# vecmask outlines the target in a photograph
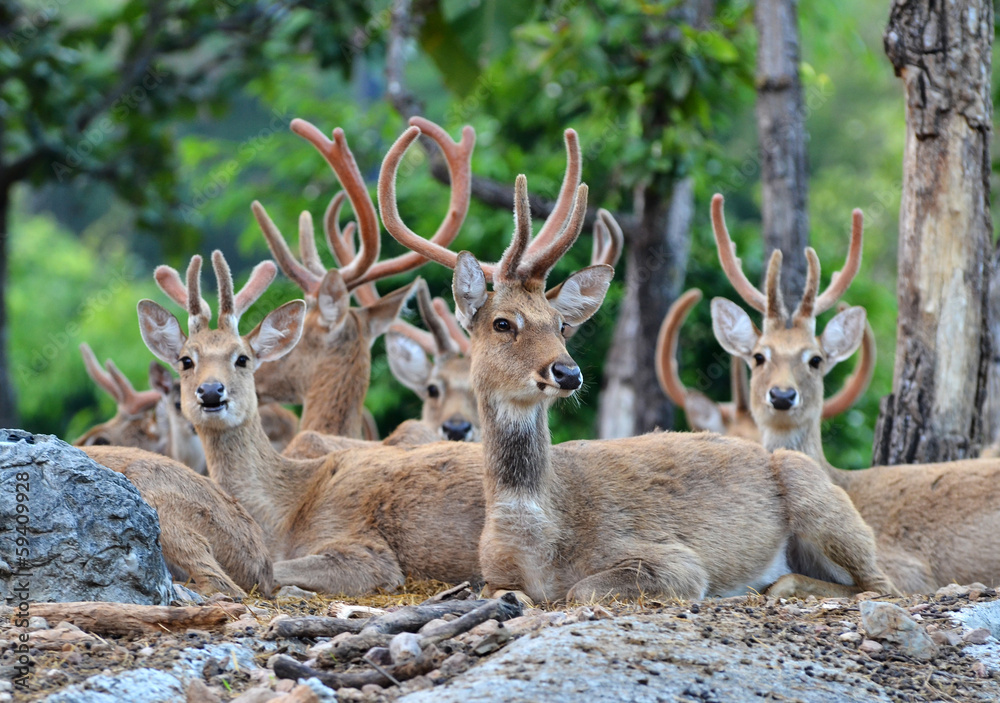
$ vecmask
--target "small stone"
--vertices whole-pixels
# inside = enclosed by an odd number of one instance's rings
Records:
[[[389,648],[383,647],[372,647],[366,654],[364,658],[380,666],[390,666],[393,662],[392,656]]]
[[[343,632],[331,638],[330,642],[332,645],[336,645],[354,636],[354,633],[348,632]]]
[[[549,615],[539,610],[530,610],[527,614],[508,620],[504,624],[513,637],[515,637],[542,629],[550,624],[550,620],[544,616]]]
[[[13,685],[9,680],[0,679],[0,692],[9,692],[13,690]]]
[[[471,637],[483,637],[494,633],[500,628],[500,623],[496,620],[487,620],[468,631],[468,635]]]
[[[418,676],[405,682],[399,687],[401,692],[408,693],[433,688],[434,684],[427,676]]]
[[[951,630],[940,630],[930,633],[931,639],[937,644],[943,646],[956,646],[962,642],[962,636],[956,628]]]
[[[221,703],[221,699],[201,680],[195,679],[190,682],[186,691],[186,699],[188,703]],[[249,703],[246,701],[240,701],[240,703]]]
[[[151,656],[154,652],[153,648],[149,646],[145,646],[136,653],[137,656],[142,657],[146,657]]]
[[[28,632],[32,632],[49,629],[49,625],[46,619],[40,616],[33,616],[29,618],[27,628]]]
[[[976,628],[965,633],[962,637],[962,641],[968,644],[979,645],[985,644],[990,638],[992,636],[990,630],[986,628]]]
[[[852,643],[861,642],[863,638],[858,632],[845,632],[839,635],[839,639],[845,642]]]
[[[873,640],[866,639],[861,642],[858,648],[861,651],[867,654],[872,654],[880,651],[884,648],[881,644]]]
[[[970,586],[965,586],[957,584],[949,584],[935,591],[935,597],[942,598],[952,597],[954,598],[968,595],[971,589]]]
[[[226,623],[223,628],[225,635],[233,637],[242,636],[253,636],[255,632],[256,620],[249,620],[240,619],[235,621]]]
[[[274,685],[274,690],[279,693],[288,693],[292,691],[297,685],[295,681],[291,679],[281,679]]]
[[[973,675],[977,678],[989,678],[989,673],[985,663],[981,661],[978,661],[973,664],[971,668]]]
[[[425,631],[432,630],[436,627],[446,625],[447,621],[442,618],[436,618],[428,622],[420,628],[419,633],[424,633]]]
[[[365,695],[371,697],[379,695],[383,692],[383,688],[375,684],[366,684],[361,688],[361,692]]]
[[[937,646],[927,633],[905,610],[894,604],[869,600],[859,604],[864,629],[873,638],[884,639],[897,644],[903,653],[916,659],[927,661],[938,655]]]
[[[273,703],[321,703],[320,693],[319,695],[311,685],[301,684],[291,690],[288,694],[272,699]],[[326,700],[336,701],[331,691]],[[310,679],[307,681],[316,681],[316,679]]]
[[[276,600],[285,599],[311,600],[317,596],[316,592],[306,590],[292,585],[281,587],[274,597]]]
[[[390,640],[389,648],[393,663],[398,664],[416,658],[421,654],[422,650],[419,643],[420,637],[413,633],[402,632],[396,635]]]
[[[345,687],[337,690],[337,700],[345,703],[360,702],[365,700],[365,696],[358,688]]]
[[[456,652],[443,661],[439,668],[442,674],[446,677],[452,677],[463,671],[470,661],[470,657],[466,654],[461,652]]]
[[[334,646],[333,642],[330,640],[324,640],[313,645],[306,649],[306,653],[309,657],[318,659],[327,657]]]
[[[3,692],[0,695],[0,703],[8,703],[14,700],[11,693]]]
[[[254,687],[249,689],[236,698],[231,701],[231,703],[266,703],[278,698],[281,695],[265,687]],[[189,701],[190,699],[190,688],[189,690]],[[193,700],[191,703],[195,703]]]

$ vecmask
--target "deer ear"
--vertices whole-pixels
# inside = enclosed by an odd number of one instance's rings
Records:
[[[826,357],[826,371],[831,370],[833,366],[852,355],[860,345],[865,331],[866,313],[865,308],[854,306],[842,311],[828,322],[820,339],[820,344]]]
[[[427,383],[432,370],[432,365],[423,349],[414,341],[408,337],[398,333],[390,332],[386,337],[386,351],[390,368],[394,376],[404,385],[413,391],[424,400],[427,395]]]
[[[149,369],[149,383],[151,388],[158,391],[163,396],[168,396],[172,390],[173,382],[173,377],[168,368],[154,360],[150,362]]]
[[[565,323],[572,326],[578,326],[594,315],[602,304],[614,274],[614,269],[605,263],[584,268],[574,273],[559,286],[557,295],[549,302],[562,316]]]
[[[748,363],[761,334],[746,312],[736,304],[726,299],[717,297],[711,301],[711,310],[713,331],[718,342],[729,354],[742,358]]]
[[[155,302],[144,298],[138,304],[137,308],[141,335],[144,342],[151,352],[162,361],[172,366],[177,362],[181,351],[187,340],[175,316]]]
[[[255,370],[264,362],[273,361],[280,358],[289,352],[299,340],[303,329],[305,313],[305,303],[301,300],[293,300],[270,312],[245,338],[256,356]]]
[[[477,312],[487,301],[487,289],[485,275],[477,259],[470,252],[465,251],[458,253],[453,279],[453,293],[456,304],[456,316],[466,330],[471,332],[472,322]]]
[[[418,279],[408,285],[380,298],[377,302],[356,311],[362,326],[367,330],[369,346],[380,336],[388,331],[390,327],[397,319],[403,307],[415,290]]]
[[[683,409],[689,426],[692,430],[714,432],[725,435],[725,427],[721,410],[718,405],[702,393],[695,391],[688,391]]]
[[[317,305],[320,313],[325,322],[332,328],[339,326],[343,321],[350,306],[350,294],[339,271],[331,268],[323,277],[317,295]]]

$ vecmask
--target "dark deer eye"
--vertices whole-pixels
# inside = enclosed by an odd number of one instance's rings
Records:
[[[242,368],[246,367],[250,359],[245,355],[240,355],[236,360],[235,365]]]
[[[561,322],[560,333],[564,337],[569,327],[564,321],[562,324]]]
[[[178,401],[174,403],[175,409],[179,412],[181,409],[181,403]]]
[[[185,356],[180,359],[180,362],[183,370],[188,370],[193,368],[194,364],[193,360],[189,357]]]
[[[92,445],[97,446],[102,446],[109,445],[112,443],[108,439],[102,436],[98,436],[93,440]]]
[[[756,353],[753,357],[755,362],[758,367],[765,363],[765,359],[764,355],[760,353]]]
[[[496,331],[501,332],[506,332],[511,331],[512,327],[510,322],[507,319],[499,318],[494,321],[493,326]]]
[[[809,361],[809,366],[814,369],[818,369],[821,365],[823,360],[820,356],[813,356]]]
[[[435,385],[429,385],[427,388],[428,397],[433,398],[438,398],[440,394],[439,388]]]

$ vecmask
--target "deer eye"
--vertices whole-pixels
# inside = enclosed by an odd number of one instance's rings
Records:
[[[186,356],[179,359],[183,370],[188,370],[194,367],[194,362],[190,357]]]
[[[245,368],[249,362],[249,358],[245,355],[241,355],[235,360],[235,365],[238,367]]]
[[[499,318],[493,321],[493,326],[494,330],[500,332],[508,332],[512,330],[512,325],[507,319]]]
[[[104,446],[112,444],[108,439],[102,436],[98,436],[93,440],[92,445],[95,446]]]
[[[560,328],[560,335],[565,336],[567,331],[569,327],[565,322],[562,322]]]
[[[427,393],[430,398],[438,398],[440,394],[439,388],[435,385],[432,384],[427,387]]]
[[[808,362],[810,367],[814,369],[818,369],[821,365],[823,360],[820,356],[813,356]]]
[[[760,353],[756,353],[753,357],[755,362],[758,367],[765,363],[765,359],[764,355]]]

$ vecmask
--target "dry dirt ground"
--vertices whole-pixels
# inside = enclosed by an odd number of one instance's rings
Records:
[[[936,656],[928,662],[912,658],[898,642],[871,638],[861,622],[860,599],[785,601],[755,596],[693,602],[658,602],[537,608],[499,627],[494,620],[438,645],[443,661],[436,669],[398,685],[340,689],[336,698],[314,681],[315,697],[294,700],[423,701],[615,700],[654,701],[941,701],[1000,700],[1000,644],[981,629],[991,617],[997,594],[993,588],[952,586],[933,595],[878,599],[899,605],[939,644]],[[247,601],[250,613],[214,632],[196,630],[129,637],[95,637],[47,623],[57,633],[31,652],[35,664],[27,688],[11,687],[13,652],[20,630],[12,628],[9,614],[0,617],[0,700],[49,701],[53,703],[151,703],[155,701],[267,701],[263,687],[285,695],[296,682],[277,679],[268,665],[280,653],[315,665],[324,654],[323,638],[265,639],[268,624],[277,616],[342,615],[344,603],[388,610],[422,602],[442,584],[409,584],[405,594],[344,601],[313,597]],[[328,672],[372,671],[369,663],[324,661]],[[202,681],[206,688],[189,689],[193,680]]]

